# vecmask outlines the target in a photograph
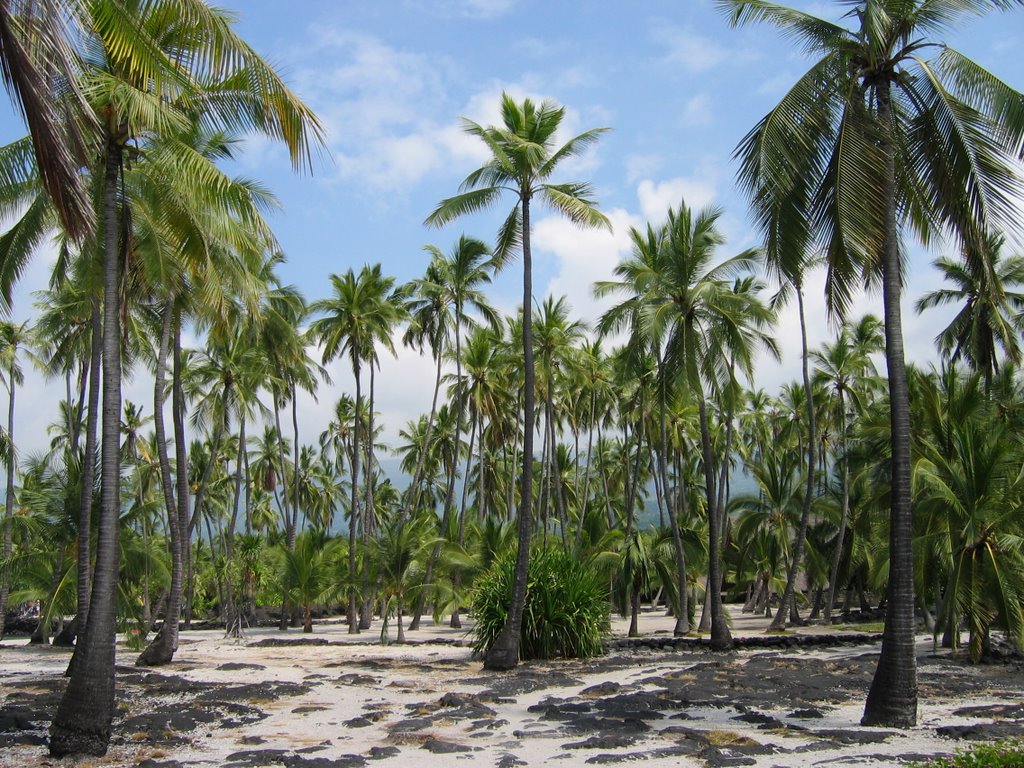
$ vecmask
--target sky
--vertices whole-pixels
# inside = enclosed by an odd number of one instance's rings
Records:
[[[263,139],[248,137],[230,172],[260,180],[276,194],[282,207],[269,217],[287,259],[279,274],[312,301],[328,294],[328,275],[378,262],[401,283],[422,274],[428,262],[425,243],[447,251],[462,232],[491,242],[511,199],[490,214],[474,214],[439,230],[424,227],[423,220],[487,156],[483,143],[461,130],[461,116],[483,124],[497,123],[500,93],[555,101],[567,107],[562,138],[596,127],[612,128],[588,154],[564,166],[557,181],[590,181],[614,231],[582,231],[548,211],[536,211],[533,235],[535,300],[564,294],[577,315],[592,322],[608,304],[591,296],[592,282],[611,278],[614,265],[629,252],[629,229],[663,221],[669,206],[722,206],[723,257],[758,244],[743,195],[737,190],[732,153],[738,142],[810,65],[798,48],[764,24],[732,30],[710,0],[646,0],[642,3],[556,2],[533,0],[383,0],[371,3],[330,0],[225,0],[219,4],[237,15],[239,32],[316,112],[326,128],[326,145],[310,173],[294,174],[283,148]],[[1024,9],[971,21],[951,31],[944,39],[1019,89],[1024,88]],[[429,409],[434,363],[397,345],[399,358],[382,357],[375,401],[384,425],[384,441],[394,444],[404,423]],[[944,317],[936,309],[919,318],[912,310],[913,299],[941,284],[929,262],[950,250],[913,251],[903,312],[908,358],[923,363],[935,359],[933,340]],[[20,399],[15,437],[23,452],[43,450],[63,387],[29,371]],[[770,392],[799,376],[799,332],[794,308],[782,312],[776,334],[784,354],[782,364],[761,360],[753,384]],[[354,388],[346,360],[329,364],[333,383],[300,404],[300,428],[310,443],[327,424],[337,396]],[[14,297],[16,318],[33,317],[31,291],[45,286],[53,249],[41,250]],[[521,262],[511,263],[488,290],[492,303],[507,313],[521,300]],[[819,278],[808,283],[807,307],[811,346],[830,339]],[[151,378],[141,370],[125,385],[125,397],[152,411]],[[0,105],[0,140],[13,140],[25,132],[22,123],[6,105]],[[837,19],[841,2],[793,2],[794,7]],[[852,313],[881,312],[879,296],[860,297]]]

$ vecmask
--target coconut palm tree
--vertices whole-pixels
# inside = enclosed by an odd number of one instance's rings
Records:
[[[28,345],[30,337],[26,323],[19,325],[4,321],[0,326],[0,378],[8,392],[8,415],[5,439],[4,462],[7,467],[2,542],[2,556],[5,563],[10,561],[13,552],[12,541],[12,528],[15,497],[15,473],[17,462],[17,454],[15,448],[14,422],[17,386],[23,382],[23,373],[18,359],[19,349]],[[3,636],[10,584],[8,570],[3,566],[0,570],[0,637]]]
[[[72,677],[53,723],[50,750],[54,756],[79,753],[104,754],[108,745],[114,701],[114,634],[120,495],[119,431],[121,368],[121,273],[124,219],[118,193],[126,153],[132,155],[139,143],[186,129],[198,109],[205,125],[255,131],[284,142],[297,169],[310,162],[310,147],[321,142],[321,128],[312,113],[287,87],[277,74],[233,31],[231,17],[199,0],[164,0],[124,4],[99,1],[74,7],[89,12],[84,29],[91,57],[78,80],[100,125],[99,190],[103,263],[102,394],[103,405],[100,524],[88,623],[75,653]]]
[[[523,399],[524,428],[519,518],[519,540],[512,600],[506,626],[486,652],[485,665],[488,669],[510,669],[518,663],[518,645],[526,594],[529,545],[533,521],[532,510],[534,391],[535,381],[532,332],[532,276],[531,223],[532,203],[536,197],[580,226],[611,227],[607,218],[597,210],[590,198],[592,188],[586,183],[553,183],[549,181],[562,161],[580,155],[608,129],[592,129],[572,138],[560,147],[555,147],[555,134],[565,114],[564,108],[546,100],[538,106],[529,98],[518,104],[508,93],[502,95],[502,126],[485,126],[463,119],[464,131],[483,140],[491,154],[487,163],[467,176],[458,195],[444,199],[426,219],[428,225],[441,226],[461,216],[491,207],[508,191],[517,201],[500,228],[494,250],[496,265],[500,267],[521,247],[523,258],[523,326],[522,343],[525,384]]]
[[[838,434],[838,450],[834,450],[833,465],[839,467],[840,519],[833,552],[824,615],[826,624],[831,623],[831,612],[834,605],[836,586],[849,517],[850,486],[849,415],[863,412],[871,389],[870,378],[874,373],[874,366],[869,355],[871,349],[854,341],[854,327],[843,325],[834,342],[824,344],[821,349],[811,351],[811,357],[815,365],[814,379],[817,384],[826,388],[830,400],[829,406]],[[862,327],[871,322],[869,315],[858,324]]]
[[[316,606],[329,603],[339,591],[335,573],[337,565],[338,541],[327,539],[325,531],[309,530],[299,536],[293,549],[284,551],[282,582],[284,590],[292,602],[301,607],[303,614],[303,633],[311,633],[313,628],[312,609]]]
[[[944,624],[953,648],[957,648],[961,623],[966,623],[970,633],[969,653],[975,663],[990,650],[990,629],[998,623],[1018,649],[1024,644],[1024,555],[1019,534],[1022,518],[1020,499],[1024,486],[1019,444],[1011,438],[990,401],[983,397],[978,374],[964,375],[951,366],[938,375],[922,376],[923,428],[915,440],[917,458],[914,469],[915,502],[922,513],[920,545],[935,553],[943,566],[935,579],[945,576],[936,630]]]
[[[900,309],[903,275],[901,232],[913,232],[927,242],[939,226],[947,228],[961,242],[972,242],[979,232],[1019,229],[1017,205],[1022,185],[1014,164],[1024,132],[1021,94],[963,55],[931,38],[971,17],[1024,4],[1018,0],[912,0],[861,0],[844,4],[851,28],[763,0],[716,0],[734,25],[766,21],[799,40],[818,59],[739,145],[740,179],[752,198],[756,220],[765,233],[778,232],[782,250],[809,244],[824,250],[829,270],[827,292],[830,309],[841,316],[860,275],[882,285],[891,424],[891,475],[890,566],[886,624],[881,656],[865,707],[864,724],[909,727],[917,721],[911,509],[909,400]],[[928,62],[922,57],[933,49],[938,54]]]
[[[379,264],[372,267],[365,265],[358,275],[351,268],[342,275],[331,274],[332,297],[311,303],[310,312],[321,315],[310,326],[309,332],[323,347],[322,362],[326,364],[341,355],[348,355],[351,364],[356,388],[354,407],[356,415],[364,410],[361,374],[364,364],[369,364],[372,371],[377,361],[375,346],[379,343],[394,352],[389,332],[397,314],[396,305],[387,298],[394,279],[383,277]],[[350,587],[348,596],[349,608],[349,633],[359,633],[359,620],[356,614],[356,533],[361,524],[365,530],[366,523],[360,509],[359,486],[362,430],[359,418],[355,418],[351,435],[352,462],[348,560]],[[365,439],[372,442],[372,434],[368,431]]]
[[[383,639],[387,637],[388,618],[393,610],[397,624],[397,644],[405,643],[405,633],[403,618],[409,595],[413,592],[419,569],[424,565],[436,537],[437,518],[430,510],[418,510],[410,517],[398,514],[387,515],[382,522],[381,535],[373,540],[371,553],[381,582],[385,604],[381,635]]]
[[[759,346],[776,351],[766,332],[774,321],[771,312],[757,297],[761,285],[753,282],[748,289],[736,290],[729,277],[751,271],[758,266],[758,251],[749,249],[713,265],[715,250],[724,241],[716,225],[723,211],[711,207],[694,215],[683,201],[677,209],[671,209],[661,235],[636,233],[634,240],[644,244],[643,255],[638,251],[615,269],[624,280],[601,287],[604,292],[627,290],[633,293],[637,323],[643,335],[663,346],[661,372],[670,386],[683,388],[697,404],[709,528],[709,581],[712,646],[723,650],[733,644],[721,606],[721,530],[724,520],[719,503],[717,470],[707,409],[707,391],[717,391],[732,378],[734,369],[750,375],[755,349]],[[651,237],[660,241],[653,249],[646,246]]]
[[[543,400],[544,436],[542,451],[542,489],[539,512],[543,522],[548,520],[552,496],[559,524],[560,534],[564,548],[568,545],[567,515],[561,494],[552,489],[556,486],[554,469],[557,437],[561,424],[562,414],[557,406],[555,393],[562,390],[562,384],[567,378],[566,369],[573,351],[583,338],[587,328],[586,324],[570,317],[571,309],[564,296],[556,299],[550,296],[545,298],[537,310],[533,321],[534,333],[534,356],[539,359],[539,382],[538,390]]]
[[[3,40],[0,46],[0,71],[6,88],[16,107],[24,117],[30,132],[33,152],[40,179],[53,203],[65,231],[75,240],[80,240],[92,230],[96,212],[91,208],[85,180],[78,172],[90,142],[98,132],[97,120],[86,101],[77,80],[82,64],[74,42],[79,15],[87,15],[87,4],[71,2],[38,2],[34,0],[7,0],[0,5],[0,27],[3,31]]]
[[[1005,358],[1015,363],[1020,362],[1021,352],[1019,337],[1020,318],[1024,310],[1024,293],[1012,289],[1024,285],[1024,257],[1014,256],[1002,260],[1001,250],[1005,243],[1005,235],[990,235],[977,244],[968,242],[963,248],[961,261],[941,257],[933,263],[953,287],[928,292],[916,302],[915,308],[919,313],[933,307],[957,304],[964,305],[947,327],[936,336],[935,341],[940,352],[954,362],[962,358],[976,371],[982,373],[988,390],[1000,367],[996,349],[1001,349]]]

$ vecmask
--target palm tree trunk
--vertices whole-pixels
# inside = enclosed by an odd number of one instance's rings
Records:
[[[564,500],[561,491],[561,477],[559,472],[554,417],[554,405],[552,376],[549,376],[547,388],[547,408],[550,436],[550,471],[548,476],[549,488],[553,483],[556,513],[558,515],[561,538],[563,548],[568,548],[567,533],[567,518]]]
[[[15,374],[15,349],[12,353],[12,358],[8,379],[9,392],[8,415],[8,427],[9,454],[7,460],[6,488],[3,537],[3,556],[5,561],[9,561],[13,553],[12,527],[14,504],[14,487],[16,460],[14,424],[16,387]],[[1,568],[0,573],[0,638],[3,638],[9,591],[9,576],[7,568]]]
[[[434,421],[436,416],[437,404],[442,375],[442,357],[439,350],[436,355],[436,371],[431,406],[422,443],[418,452],[417,461],[411,483],[410,492],[407,496],[403,511],[403,519],[408,519],[414,510],[418,508],[420,497],[425,461],[429,451]],[[417,627],[409,626],[410,630],[418,628],[419,622],[415,621]]]
[[[660,483],[672,533],[677,574],[677,603],[674,607],[676,621],[673,632],[674,636],[683,636],[690,632],[687,599],[687,572],[685,556],[677,513],[668,480],[668,471],[669,455],[667,433],[665,378],[661,376],[661,393],[659,411],[660,453],[658,460]],[[660,353],[657,366],[661,367]]]
[[[882,129],[881,148],[885,156],[886,190],[885,239],[881,256],[887,368],[890,403],[891,491],[888,598],[880,659],[866,701],[862,724],[895,727],[914,727],[917,719],[917,700],[911,501],[910,492],[910,408],[901,319],[901,277],[896,217],[896,177],[895,148],[891,135],[891,84],[888,80],[878,83],[876,90],[877,120]]]
[[[211,438],[211,448],[209,457],[198,486],[191,516],[187,528],[189,536],[199,520],[203,510],[210,479],[214,467],[219,460],[220,448],[223,435],[227,430],[227,415],[225,419],[218,423]],[[194,572],[190,565],[191,561],[189,556],[187,565],[188,583],[185,608],[186,612],[186,627],[190,626],[192,615],[192,597],[194,577]],[[226,384],[222,398],[226,403],[230,397],[230,384]],[[176,365],[175,377],[180,377],[178,370],[180,366]],[[183,444],[183,439],[176,437],[176,443]],[[210,542],[212,552],[214,541],[211,537]],[[182,479],[179,475],[179,486]]]
[[[91,548],[92,512],[94,494],[96,459],[98,442],[97,435],[98,430],[103,336],[103,322],[100,297],[94,295],[91,304],[90,324],[91,328],[90,361],[88,368],[88,405],[86,417],[86,441],[84,454],[81,458],[81,490],[78,529],[77,577],[77,613],[76,620],[77,632],[76,651],[83,638],[88,619],[90,601],[92,573]],[[74,655],[69,670],[74,662]]]
[[[368,413],[367,462],[365,470],[366,495],[363,514],[362,537],[364,552],[368,551],[369,543],[375,524],[374,487],[374,443],[375,367],[371,359]],[[370,557],[364,557],[364,594],[360,619],[360,629],[369,629],[372,621],[374,597],[370,575]]]
[[[277,395],[272,393],[274,420],[278,438],[277,463],[277,469],[283,485],[283,492],[279,498],[275,487],[274,494],[282,511],[285,534],[285,546],[288,551],[294,551],[296,532],[291,513],[291,502],[287,480],[286,463],[283,436],[281,425],[279,401]],[[288,627],[289,602],[287,595],[283,595],[281,605],[278,629],[284,632]]]
[[[119,564],[121,362],[120,313],[119,309],[120,265],[117,184],[122,164],[122,146],[116,137],[108,133],[103,184],[103,286],[104,290],[102,364],[103,411],[101,469],[101,500],[95,569],[85,633],[76,649],[71,676],[51,728],[50,754],[58,757],[71,754],[104,755],[108,747],[114,708],[114,688],[116,601]]]
[[[715,650],[726,650],[732,647],[732,636],[725,620],[721,596],[721,522],[717,505],[717,495],[715,485],[713,453],[705,399],[702,391],[697,391],[703,459],[706,487],[709,534],[708,600],[711,623],[710,647]]]
[[[520,499],[518,518],[518,547],[514,573],[512,597],[506,624],[486,653],[484,667],[491,670],[507,670],[515,667],[519,660],[519,648],[523,614],[525,608],[532,527],[533,434],[534,426],[535,373],[532,340],[532,261],[530,238],[530,191],[525,189],[521,194],[523,267],[523,352],[524,374],[523,409],[523,448]]]
[[[78,452],[83,421],[86,417],[85,406],[89,381],[89,372],[93,369],[89,361],[82,360],[78,386],[78,396],[75,408],[71,410],[69,425],[69,439],[72,455],[76,456]],[[93,296],[90,323],[91,332],[99,340],[102,333],[102,320],[99,297]],[[97,371],[100,364],[100,359],[98,355],[95,362]],[[92,344],[90,340],[90,358],[92,355]]]
[[[583,492],[579,504],[579,519],[575,542],[575,549],[578,553],[581,547],[586,520],[586,515],[589,499],[589,491],[591,476],[592,453],[596,407],[596,390],[592,389],[590,397],[590,415],[588,426],[587,455],[583,486]]]
[[[606,471],[605,444],[603,438],[601,423],[599,421],[597,427],[598,436],[598,455],[601,479],[602,479],[602,491],[604,496],[605,510],[609,529],[613,529],[615,524],[614,517],[614,512],[612,507],[608,482],[608,472]]]
[[[136,660],[136,666],[157,666],[171,662],[177,645],[178,621],[180,613],[183,573],[183,538],[179,523],[179,514],[171,474],[164,419],[165,385],[166,362],[169,352],[174,306],[173,296],[168,298],[163,314],[163,321],[160,342],[154,372],[154,421],[159,465],[166,510],[172,563],[168,607],[164,622],[156,636]]]
[[[247,420],[243,412],[239,419],[239,432],[235,460],[235,479],[231,512],[227,529],[222,533],[223,549],[225,561],[229,566],[233,561],[234,542],[240,503],[243,472],[243,457],[245,449]],[[225,597],[222,607],[223,618],[225,623],[226,637],[240,637],[242,632],[241,619],[242,614],[237,608],[234,591],[234,585],[229,571],[224,583],[224,593]]]
[[[467,503],[470,482],[469,477],[477,433],[478,413],[474,413],[471,418],[471,429],[467,451],[460,505],[460,509],[457,522],[457,542],[461,546],[464,542]],[[458,629],[462,627],[460,616],[460,607],[457,597],[453,602],[450,623],[451,628]],[[455,573],[452,578],[453,589],[456,595],[461,587],[461,577],[460,573]]]
[[[351,482],[351,503],[349,525],[348,575],[349,579],[348,602],[348,634],[358,634],[360,630],[357,610],[356,587],[357,564],[356,560],[357,530],[359,523],[359,488],[360,454],[359,436],[361,419],[360,415],[362,399],[359,358],[356,353],[353,353],[353,369],[356,392],[354,419],[352,434],[353,439],[351,462],[352,469]]]
[[[179,545],[182,558],[183,575],[191,573],[192,559],[192,532],[195,525],[189,514],[190,488],[188,472],[187,436],[185,430],[185,419],[186,409],[183,379],[183,365],[181,335],[182,331],[182,311],[180,306],[175,308],[173,338],[172,409],[176,461],[177,505],[178,523],[180,534]],[[183,609],[183,596],[180,592],[168,594],[168,600],[165,621],[176,627]],[[175,640],[175,651],[178,646]]]
[[[485,425],[482,409],[482,404],[478,404],[478,417],[480,421],[478,447],[478,482],[476,508],[476,519],[479,523],[487,517],[488,513],[485,462],[487,455],[485,443]],[[491,424],[493,430],[493,418]]]
[[[807,478],[799,527],[796,536],[788,569],[786,586],[777,612],[767,631],[780,631],[786,628],[788,612],[795,609],[795,588],[796,578],[802,563],[807,531],[814,498],[816,459],[815,452],[817,444],[816,417],[808,363],[808,348],[802,287],[798,280],[793,282],[797,298],[802,347],[802,374],[806,400],[808,433],[807,450]]]
[[[831,624],[834,603],[839,570],[843,553],[845,535],[849,514],[849,471],[848,448],[846,428],[846,417],[843,390],[840,386],[838,394],[839,400],[840,424],[842,452],[840,473],[841,515],[835,548],[831,565],[827,596],[824,607],[824,620],[827,625]]]
[[[246,561],[243,565],[243,589],[244,613],[247,623],[252,624],[256,619],[255,606],[255,576],[250,562]],[[245,521],[246,535],[251,536],[253,531],[252,512],[252,487],[251,466],[247,441],[241,445],[244,470],[245,508]]]

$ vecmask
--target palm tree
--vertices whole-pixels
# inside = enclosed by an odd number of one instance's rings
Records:
[[[126,152],[134,154],[134,142],[164,136],[186,127],[199,108],[205,124],[252,130],[284,141],[297,168],[309,162],[309,145],[320,143],[321,129],[315,117],[258,55],[233,32],[231,17],[197,0],[169,0],[125,5],[101,1],[73,6],[84,18],[83,33],[91,37],[89,48],[95,54],[79,80],[101,125],[100,189],[103,266],[103,406],[100,527],[88,623],[76,651],[72,677],[54,721],[49,749],[54,756],[77,753],[104,754],[109,740],[114,699],[113,664],[120,494],[119,435],[121,364],[120,307],[123,217],[118,192]]]
[[[811,352],[811,357],[815,364],[815,383],[826,388],[830,398],[829,408],[838,433],[838,449],[833,456],[833,466],[839,466],[840,519],[831,563],[828,592],[824,610],[826,624],[830,623],[849,514],[850,484],[849,429],[848,421],[851,409],[854,414],[864,411],[870,389],[870,379],[875,371],[869,355],[874,346],[856,343],[856,328],[870,326],[874,318],[869,315],[853,326],[847,325],[842,326],[834,342],[824,344],[822,348]]]
[[[1024,257],[1014,256],[1003,261],[1000,254],[1006,238],[1000,234],[983,238],[980,246],[970,243],[964,244],[962,261],[940,258],[933,263],[954,287],[931,291],[917,301],[915,308],[919,313],[932,307],[963,303],[962,307],[947,327],[938,334],[935,340],[940,352],[954,362],[962,358],[976,371],[982,373],[988,390],[1000,368],[996,349],[1001,347],[1004,357],[1013,362],[1020,362],[1021,352],[1018,335],[1021,314],[1024,310],[1024,294],[1011,289],[1024,284]]]
[[[740,178],[752,197],[755,217],[765,234],[776,232],[784,251],[810,244],[823,247],[829,267],[827,291],[831,311],[843,314],[859,272],[882,285],[891,424],[891,475],[890,566],[886,623],[881,656],[865,707],[864,724],[909,727],[916,722],[917,704],[910,484],[910,410],[900,307],[903,274],[901,224],[927,242],[938,226],[947,228],[961,242],[971,242],[978,232],[996,231],[1002,223],[1012,232],[1019,229],[1016,205],[1022,186],[1013,162],[1024,134],[1024,114],[1018,109],[1022,95],[961,54],[930,39],[973,15],[1024,4],[1018,0],[969,0],[957,3],[940,0],[861,0],[844,4],[854,29],[763,0],[716,0],[733,25],[764,21],[801,41],[807,51],[821,57],[739,144]],[[921,58],[930,48],[940,51],[930,62]]]
[[[381,343],[393,351],[390,330],[396,314],[395,304],[385,299],[394,279],[382,277],[379,264],[372,267],[365,265],[358,275],[350,268],[344,275],[331,274],[330,278],[333,294],[330,298],[318,300],[310,305],[310,312],[323,314],[311,324],[309,332],[323,347],[322,360],[325,365],[340,355],[348,354],[355,381],[356,395],[354,405],[355,415],[351,437],[352,462],[348,560],[350,587],[348,596],[349,633],[359,633],[359,619],[356,614],[356,533],[360,524],[366,529],[365,517],[360,514],[359,485],[361,454],[361,425],[359,415],[364,409],[361,372],[364,364],[369,363],[372,371],[377,359],[374,345]],[[368,431],[366,439],[372,442],[372,434]]]
[[[310,530],[298,537],[293,549],[285,549],[282,579],[283,587],[291,602],[301,607],[303,614],[303,633],[312,633],[312,607],[330,602],[338,592],[336,574],[336,556],[338,540],[328,540],[324,531]]]
[[[780,567],[785,569],[787,586],[793,562],[798,556],[795,534],[803,524],[803,495],[800,488],[801,475],[797,452],[792,450],[792,445],[785,441],[774,445],[757,461],[747,466],[757,485],[757,494],[741,494],[729,500],[729,512],[736,515],[735,539],[739,550],[749,549],[759,554],[752,559],[759,564],[758,575],[764,582],[758,585],[770,591],[778,580]]]
[[[393,514],[384,519],[380,536],[374,539],[372,552],[383,590],[386,607],[383,616],[382,639],[386,637],[389,615],[394,609],[397,625],[397,644],[405,643],[405,633],[403,618],[408,596],[413,589],[417,572],[433,546],[436,535],[437,518],[430,510],[418,510],[410,517]]]
[[[8,416],[5,439],[4,462],[7,466],[4,516],[3,520],[2,549],[4,563],[10,562],[12,554],[12,530],[14,507],[14,486],[17,457],[15,448],[14,421],[17,385],[23,382],[23,374],[18,359],[19,347],[23,347],[29,342],[29,335],[26,324],[16,325],[9,322],[0,323],[0,377],[8,391]],[[0,637],[3,636],[10,584],[8,569],[4,565],[0,570]]]
[[[630,313],[635,314],[640,332],[663,349],[660,375],[670,386],[683,388],[697,404],[709,528],[709,586],[712,647],[723,649],[732,646],[732,637],[726,624],[721,601],[721,530],[725,520],[720,504],[706,393],[709,387],[717,391],[732,378],[734,369],[750,375],[755,347],[761,345],[774,353],[775,346],[765,334],[773,322],[772,314],[756,296],[762,284],[753,282],[745,290],[735,290],[728,277],[753,270],[758,264],[758,251],[748,250],[713,265],[714,249],[724,242],[716,224],[723,211],[711,207],[694,215],[683,201],[677,209],[671,209],[662,233],[634,234],[635,254],[615,269],[622,282],[598,285],[599,292],[626,291],[632,292]]]
[[[928,376],[922,384],[926,427],[915,441],[919,453],[914,469],[915,497],[924,524],[920,543],[938,555],[945,576],[938,622],[944,624],[956,649],[961,624],[966,623],[970,633],[969,654],[975,663],[990,650],[989,631],[998,621],[1018,649],[1024,644],[1024,558],[1019,533],[1022,520],[1021,494],[1024,489],[1020,447],[1009,435],[990,402],[980,395],[979,374],[963,375],[951,366],[940,377]]]
[[[521,247],[523,258],[523,326],[522,343],[525,384],[523,400],[524,430],[519,519],[519,539],[512,598],[506,626],[485,654],[485,667],[489,669],[511,669],[518,663],[518,650],[523,608],[525,604],[532,517],[534,390],[535,382],[532,333],[532,301],[531,207],[535,196],[580,226],[610,227],[609,220],[594,207],[590,185],[585,183],[550,183],[550,179],[562,161],[580,155],[608,129],[592,129],[572,138],[560,147],[554,146],[555,134],[565,114],[564,108],[546,100],[539,107],[529,98],[519,104],[507,93],[502,96],[502,126],[483,126],[463,118],[464,131],[483,140],[492,154],[487,163],[467,176],[458,195],[444,199],[426,219],[428,225],[441,226],[461,216],[496,205],[506,191],[516,198],[515,205],[499,230],[495,252],[495,264],[500,267]]]
[[[34,154],[41,181],[52,201],[65,231],[76,241],[90,233],[95,218],[83,178],[78,171],[88,144],[98,131],[97,119],[87,104],[77,80],[82,65],[74,43],[76,15],[87,13],[85,4],[70,2],[41,3],[34,0],[7,0],[0,4],[0,27],[3,31],[3,41],[0,47],[0,72],[12,101],[25,118],[30,132]]]
[[[534,355],[539,357],[540,381],[540,391],[544,406],[544,443],[542,449],[542,493],[540,497],[540,513],[542,521],[548,521],[550,503],[553,495],[563,547],[568,545],[567,515],[562,495],[556,490],[555,467],[556,442],[562,415],[556,407],[555,391],[562,389],[562,383],[567,377],[565,369],[569,367],[569,358],[586,333],[586,326],[582,321],[570,319],[571,309],[564,296],[557,299],[550,296],[544,299],[534,316]]]

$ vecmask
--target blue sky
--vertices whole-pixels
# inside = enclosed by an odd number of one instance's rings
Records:
[[[312,300],[325,295],[327,274],[379,261],[399,282],[420,275],[428,260],[421,247],[430,242],[446,251],[461,232],[491,240],[499,214],[469,217],[441,230],[424,229],[422,219],[485,157],[481,143],[459,130],[460,115],[485,123],[497,122],[498,98],[504,89],[518,97],[551,98],[567,106],[566,135],[602,125],[614,129],[587,155],[566,168],[562,180],[590,180],[615,232],[583,232],[545,212],[536,218],[534,234],[536,296],[565,294],[579,315],[592,320],[603,307],[590,296],[591,283],[608,278],[617,260],[628,251],[628,228],[659,220],[684,197],[692,208],[712,203],[723,206],[724,256],[755,244],[744,201],[735,188],[732,151],[743,135],[805,70],[809,61],[769,26],[731,30],[709,0],[649,0],[643,3],[547,2],[527,0],[403,0],[362,3],[327,0],[232,0],[220,4],[237,12],[240,31],[254,48],[275,64],[326,125],[328,150],[311,175],[293,175],[283,150],[262,140],[248,140],[234,171],[262,180],[278,195],[283,209],[270,218],[288,260],[281,275]],[[1019,88],[1023,88],[1024,10],[977,20],[948,34],[947,41]],[[398,361],[384,360],[377,380],[386,440],[394,440],[403,422],[429,407],[432,362],[405,350]],[[29,387],[18,425],[29,450],[41,448],[60,388],[51,393],[37,382]],[[783,365],[762,365],[756,383],[771,391],[796,376],[799,349],[795,318],[786,313],[777,332],[785,355]],[[336,384],[302,406],[303,429],[311,441],[327,422],[333,400],[352,385],[344,360],[330,366]],[[930,360],[940,316],[915,317],[907,301],[904,312],[910,358]],[[491,301],[508,312],[517,305],[522,266],[516,261],[494,282]],[[917,253],[910,268],[909,298],[938,285],[928,254]],[[23,318],[32,312],[25,292],[44,283],[48,260],[43,253],[28,275],[15,312]],[[812,344],[829,338],[818,285],[809,291]],[[136,402],[151,403],[149,377],[140,371],[125,393]],[[7,109],[0,122],[4,137],[15,138],[24,130]],[[841,3],[793,3],[806,10],[834,17]],[[867,297],[858,309],[877,309],[877,299]],[[29,404],[45,397],[45,408]]]

